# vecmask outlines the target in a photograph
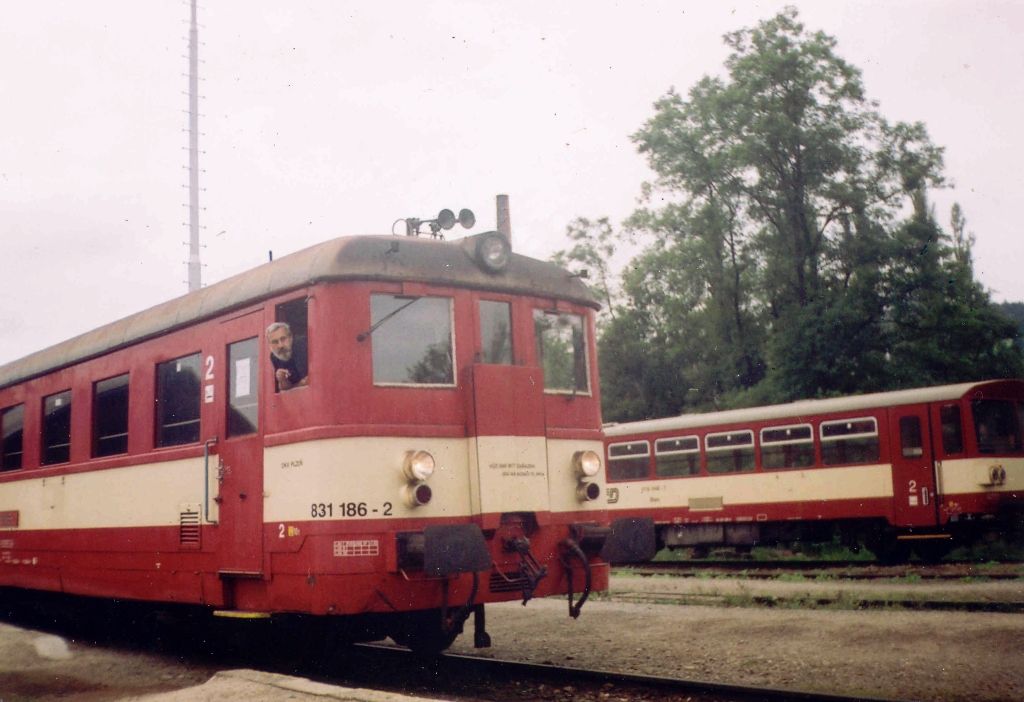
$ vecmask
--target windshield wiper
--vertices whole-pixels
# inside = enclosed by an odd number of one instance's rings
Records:
[[[411,299],[407,302],[389,313],[376,322],[367,330],[357,335],[357,342],[361,342],[370,337],[374,331],[396,315],[422,298],[417,297]]]

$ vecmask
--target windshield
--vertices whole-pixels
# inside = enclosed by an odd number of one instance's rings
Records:
[[[373,380],[379,384],[454,385],[454,376],[451,302],[450,298],[412,298],[387,294],[373,294],[371,298]]]
[[[1020,404],[1005,400],[978,400],[971,403],[979,452],[986,454],[1017,452],[1022,450],[1020,418],[1021,412]]]

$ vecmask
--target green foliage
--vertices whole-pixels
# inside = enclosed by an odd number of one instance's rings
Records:
[[[835,40],[820,32],[806,32],[795,9],[788,8],[771,19],[724,37],[731,50],[724,78],[704,77],[684,96],[672,89],[654,104],[654,114],[632,137],[657,177],[643,187],[645,203],[616,234],[607,220],[577,220],[568,229],[574,248],[559,255],[563,263],[580,262],[597,271],[596,286],[609,307],[600,342],[605,418],[620,420],[667,415],[689,409],[720,408],[964,380],[1024,375],[1017,328],[997,309],[973,276],[970,235],[959,207],[953,209],[950,235],[942,231],[928,208],[927,189],[943,186],[942,149],[932,144],[922,123],[888,123],[866,97],[859,71],[836,54]],[[608,266],[618,242],[643,236],[647,243],[618,281]]]

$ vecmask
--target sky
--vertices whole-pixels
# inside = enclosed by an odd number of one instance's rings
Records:
[[[433,218],[441,208],[476,212],[476,232],[495,228],[495,195],[509,195],[514,250],[543,259],[567,245],[565,227],[577,217],[608,217],[617,225],[637,208],[642,183],[653,175],[629,138],[653,115],[653,103],[673,87],[683,94],[703,76],[723,74],[725,33],[756,25],[791,3],[808,29],[834,36],[838,54],[862,71],[866,91],[889,121],[924,121],[933,142],[944,147],[949,189],[931,195],[940,223],[947,224],[950,205],[959,202],[975,237],[975,273],[996,301],[1024,301],[1024,243],[1016,231],[1024,149],[1021,133],[1024,122],[1024,0],[815,0],[811,2],[551,1],[421,0],[417,2],[334,0],[209,0],[200,5],[202,274],[207,285],[323,240],[348,234],[387,234],[401,217]],[[40,0],[34,3],[0,0],[0,100],[0,365],[187,292],[188,227],[187,70],[189,5],[179,0]]]

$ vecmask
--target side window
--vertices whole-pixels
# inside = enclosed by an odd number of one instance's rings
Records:
[[[229,372],[227,432],[228,437],[255,433],[258,429],[258,340],[256,337],[234,343],[228,346]]]
[[[647,479],[649,472],[650,443],[646,441],[610,444],[608,448],[608,476],[609,480]]]
[[[100,457],[126,453],[128,449],[129,404],[129,375],[125,374],[120,376],[97,382],[93,387],[93,457]]]
[[[974,416],[976,439],[980,453],[991,453],[1016,452],[1021,450],[1022,446],[1020,431],[1018,410],[1011,401],[999,400],[977,400],[972,402],[972,412]]]
[[[921,427],[921,423],[919,418],[915,416],[905,416],[900,418],[899,422],[901,449],[902,456],[906,458],[914,458],[923,456],[923,448]]]
[[[510,303],[484,300],[480,300],[479,306],[481,349],[480,362],[487,364],[499,364],[510,365],[512,361],[511,310]]]
[[[940,408],[940,415],[943,450],[947,455],[952,454],[962,453],[964,449],[960,405],[947,405]]]
[[[367,334],[372,343],[373,381],[378,384],[452,385],[455,381],[454,372],[454,349],[451,299],[438,297],[406,297],[388,294],[372,294],[371,299],[371,327]]]
[[[196,353],[166,362],[157,365],[156,419],[156,446],[161,447],[172,446],[198,442],[200,437],[200,411],[201,403],[200,374],[201,363],[200,354]]]
[[[749,430],[711,434],[706,437],[707,463],[709,473],[722,473],[745,472],[753,471],[755,467],[753,432]]]
[[[761,464],[764,469],[777,469],[811,467],[814,463],[813,429],[810,425],[787,426],[766,428],[761,430]]]
[[[44,398],[43,403],[42,452],[41,463],[45,465],[62,463],[70,461],[71,401],[71,391],[67,390]]]
[[[587,365],[585,327],[584,320],[581,315],[534,310],[534,323],[537,351],[545,375],[545,389],[550,391],[572,393],[589,393],[589,383]]]
[[[270,354],[270,360],[274,370],[275,391],[278,392],[308,385],[309,381],[308,306],[306,297],[277,305],[275,309],[275,322],[268,327],[266,333]]]
[[[878,462],[880,454],[879,440],[876,419],[870,417],[826,422],[820,425],[820,434],[823,462],[827,465],[856,464]]]
[[[0,454],[2,454],[2,462],[0,462],[0,471],[14,470],[22,468],[24,413],[24,405],[17,405],[3,410],[0,414],[0,433],[2,433],[2,444],[0,444]]]
[[[664,477],[695,475],[699,473],[700,467],[700,449],[698,437],[693,436],[660,439],[655,442],[655,471],[657,476]]]

